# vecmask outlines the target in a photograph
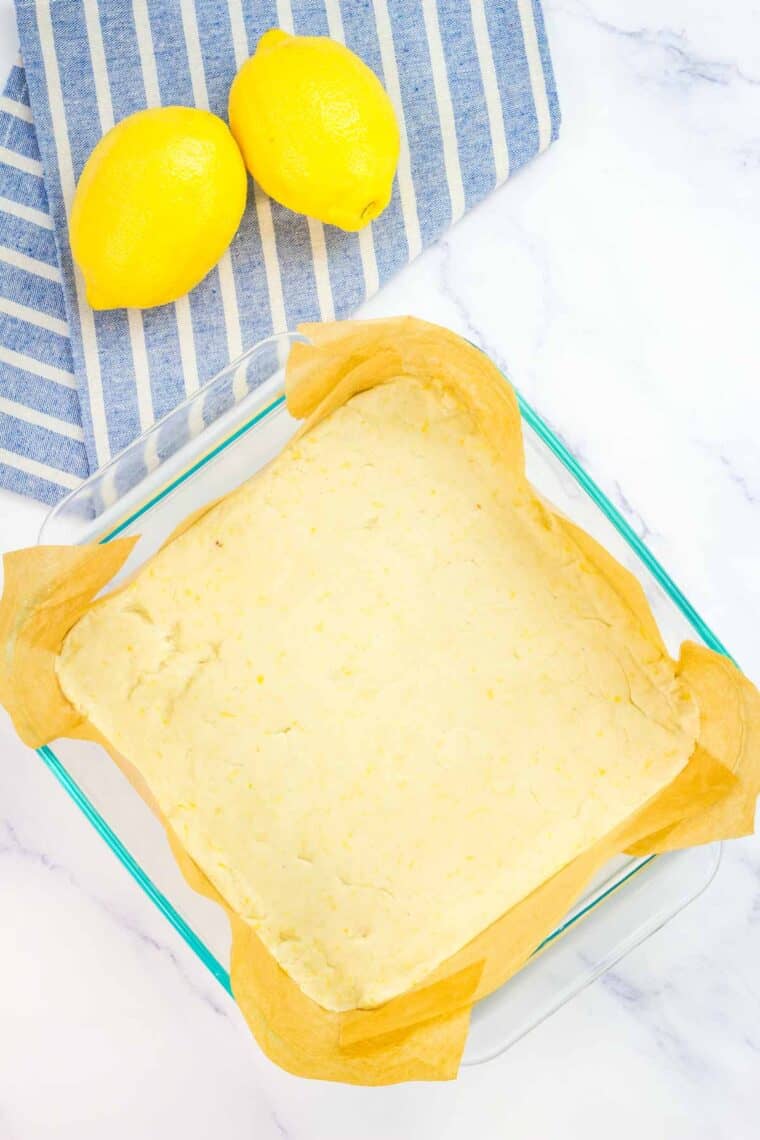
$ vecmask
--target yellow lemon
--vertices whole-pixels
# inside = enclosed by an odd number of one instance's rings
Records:
[[[347,47],[325,37],[292,36],[273,28],[262,37],[254,55],[242,66],[233,83],[229,103],[230,127],[242,150],[247,167],[266,193],[287,207],[350,231],[359,230],[382,212],[390,200],[399,151],[399,132],[393,106],[376,75]]]
[[[74,196],[70,218],[71,251],[85,278],[88,301],[95,310],[122,307],[146,308],[173,301],[193,288],[219,260],[237,230],[245,205],[248,180],[240,152],[225,122],[209,112],[187,107],[168,107],[137,112],[120,122],[99,141],[86,162]]]

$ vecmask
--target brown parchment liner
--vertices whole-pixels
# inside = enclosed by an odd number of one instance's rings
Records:
[[[30,548],[5,556],[5,587],[0,609],[0,696],[24,742],[36,748],[62,735],[98,740],[164,824],[176,860],[190,885],[225,908],[232,928],[231,982],[237,1002],[264,1053],[284,1068],[302,1076],[371,1085],[403,1081],[449,1079],[456,1075],[466,1037],[471,1005],[507,981],[558,923],[602,864],[622,850],[642,855],[751,833],[760,785],[760,694],[730,661],[696,644],[684,643],[676,669],[699,702],[701,735],[687,766],[660,793],[534,891],[435,970],[422,984],[375,1009],[330,1013],[306,996],[269,954],[253,930],[222,899],[172,833],[140,775],[62,695],[55,673],[55,660],[65,636],[123,564],[136,539],[127,537],[102,545]],[[300,435],[357,393],[401,376],[437,379],[468,405],[481,431],[505,457],[515,479],[525,479],[520,417],[514,393],[496,368],[479,351],[448,331],[410,317],[385,320],[302,326],[312,344],[293,346],[287,370],[287,397],[290,413],[304,420]],[[640,583],[596,542],[535,495],[551,526],[561,528],[593,572],[606,578],[651,642],[666,651]],[[209,505],[186,520],[169,541],[209,509]]]

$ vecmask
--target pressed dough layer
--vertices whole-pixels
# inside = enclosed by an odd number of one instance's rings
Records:
[[[434,384],[401,378],[352,398],[152,559],[125,589],[94,608],[69,632],[57,671],[65,695],[140,772],[180,841],[231,906],[255,927],[267,948],[306,993],[330,1010],[372,1006],[403,992],[657,792],[683,768],[694,748],[699,712],[674,676],[673,665],[643,634],[622,601],[583,558],[562,527],[478,434],[466,409]]]

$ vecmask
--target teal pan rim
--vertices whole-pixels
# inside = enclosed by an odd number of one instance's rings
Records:
[[[515,389],[522,418],[599,508],[638,557],[708,647],[733,660],[723,644],[702,618],[654,555],[549,425]],[[138,885],[228,993],[234,997],[229,973],[150,878],[67,770],[51,747],[43,746],[36,751],[47,767]],[[285,396],[280,395],[195,462],[100,539],[101,543],[109,542],[220,454],[284,404]],[[624,876],[592,899],[587,905],[564,921],[535,948],[534,956],[566,932],[655,860],[657,856],[651,856],[634,867]]]

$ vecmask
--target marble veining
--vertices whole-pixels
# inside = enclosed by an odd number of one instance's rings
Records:
[[[448,325],[484,348],[557,432],[648,544],[751,676],[760,680],[760,473],[757,309],[760,296],[760,43],[755,0],[637,0],[543,0],[565,120],[558,144],[470,214],[363,309],[366,316],[408,312]],[[464,1070],[456,1084],[368,1090],[297,1081],[268,1063],[253,1043],[234,1004],[129,878],[35,756],[22,746],[0,713],[0,1140],[152,1140],[162,1138],[245,1140],[489,1140],[617,1136],[618,1140],[755,1140],[760,1073],[760,839],[727,844],[717,878],[705,894],[608,973],[493,1063]],[[35,541],[43,509],[6,493],[0,497],[0,547],[8,549]],[[10,65],[16,50],[11,0],[0,0],[0,67]]]
[[[113,903],[110,898],[92,890],[89,886],[81,882],[69,867],[55,859],[53,855],[23,844],[11,823],[8,819],[0,821],[0,859],[15,859],[34,864],[53,875],[60,876],[73,891],[79,893],[105,915],[126,935],[136,941],[139,945],[164,957],[183,980],[192,996],[203,1001],[219,1016],[228,1016],[230,1009],[219,1000],[222,992],[217,985],[201,988],[185,969],[185,955],[179,955],[170,944],[152,934]]]
[[[592,22],[595,26],[612,35],[631,40],[647,48],[652,47],[660,49],[667,62],[667,75],[671,78],[678,77],[726,86],[736,80],[753,85],[760,85],[760,77],[746,72],[738,62],[731,60],[707,58],[694,49],[684,28],[635,26],[627,27],[604,18],[599,11],[587,3],[576,0],[562,10],[572,13],[576,13]]]

